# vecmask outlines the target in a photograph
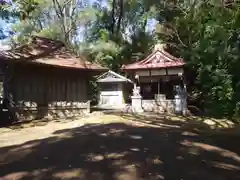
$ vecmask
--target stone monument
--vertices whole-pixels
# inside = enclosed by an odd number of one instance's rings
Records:
[[[185,88],[186,90],[185,86],[184,88],[181,88],[178,84],[177,86],[175,86],[176,95],[175,96],[175,109],[176,113],[186,114],[187,103],[186,98],[186,92]]]
[[[133,96],[131,96],[132,104],[132,111],[138,113],[139,113],[143,112],[142,103],[142,96],[140,94],[140,87],[137,87],[135,84],[133,91]]]

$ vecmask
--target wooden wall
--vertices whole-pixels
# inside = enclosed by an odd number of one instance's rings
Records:
[[[10,87],[12,91],[14,106],[19,117],[22,118],[33,119],[38,118],[42,118],[46,116],[50,116],[54,118],[61,117],[69,116],[80,114],[84,111],[90,111],[90,103],[87,96],[87,81],[88,77],[87,73],[80,70],[64,69],[60,68],[40,67],[32,67],[23,66],[15,68]]]

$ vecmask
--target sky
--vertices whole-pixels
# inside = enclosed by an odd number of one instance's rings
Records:
[[[7,36],[11,35],[11,25],[13,24],[14,20],[13,19],[9,21],[8,21],[1,19],[0,20],[0,40],[1,38],[2,33],[4,35],[2,36],[9,37]]]
[[[0,18],[0,39],[7,37],[10,35],[11,35],[11,27],[12,23],[16,20],[10,17],[10,19],[4,19]],[[5,3],[3,2],[9,3],[12,1],[10,0],[0,0],[0,4]]]
[[[5,21],[6,20],[0,19],[0,50],[6,50],[10,48],[8,39],[7,37],[11,35],[11,24],[13,24]]]

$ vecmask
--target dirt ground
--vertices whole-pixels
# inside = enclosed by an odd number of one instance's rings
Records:
[[[240,179],[240,133],[235,133],[237,128],[232,125],[227,128],[217,123],[207,123],[190,118],[176,118],[159,115],[140,115],[136,116],[130,115],[117,114],[113,115],[97,115],[72,121],[46,122],[37,122],[29,123],[20,126],[18,125],[8,128],[0,128],[0,180],[58,180],[62,179],[85,180],[153,180],[157,179],[172,180],[236,180]],[[217,125],[213,129],[212,125]]]

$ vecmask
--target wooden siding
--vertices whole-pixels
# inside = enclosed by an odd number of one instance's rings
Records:
[[[32,67],[34,68],[25,68],[24,67],[15,69],[13,77],[11,83],[11,88],[12,92],[15,111],[18,113],[19,118],[27,118],[24,116],[33,116],[32,119],[37,118],[42,118],[52,113],[56,114],[54,116],[58,116],[59,112],[56,111],[61,111],[64,113],[60,113],[62,117],[66,114],[65,111],[77,113],[82,113],[82,110],[90,111],[90,103],[87,97],[87,77],[85,72],[84,76],[82,71],[67,70],[65,69],[47,68],[47,69]]]

